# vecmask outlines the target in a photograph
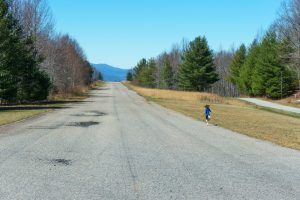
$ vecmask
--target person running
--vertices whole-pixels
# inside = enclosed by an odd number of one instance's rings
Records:
[[[207,126],[209,123],[208,123],[210,119],[210,115],[212,111],[211,110],[209,105],[206,105],[204,108],[204,112]]]

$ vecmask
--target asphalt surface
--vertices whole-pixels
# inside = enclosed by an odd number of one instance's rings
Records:
[[[268,199],[272,200],[293,199],[300,199],[300,152],[251,138],[214,126],[207,126],[203,123],[145,101],[143,98],[118,83],[109,83],[106,88],[92,92],[92,97],[83,103],[72,105],[69,109],[55,111],[39,118],[9,126],[0,128],[0,200],[7,200],[49,200],[67,200],[112,199],[118,200],[137,199],[161,200],[166,199],[235,199]]]
[[[259,106],[267,107],[281,110],[289,112],[299,113],[300,115],[300,109],[298,108],[296,108],[288,106],[278,104],[262,100],[254,98],[239,98],[242,100],[255,104]]]

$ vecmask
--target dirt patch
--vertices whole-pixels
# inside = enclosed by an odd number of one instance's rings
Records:
[[[61,159],[54,159],[50,161],[52,162],[51,163],[55,165],[53,166],[59,165],[68,166],[72,164],[72,161],[71,160]]]
[[[99,122],[89,121],[85,122],[73,122],[69,124],[68,125],[68,126],[81,127],[85,128],[96,125],[101,124]]]

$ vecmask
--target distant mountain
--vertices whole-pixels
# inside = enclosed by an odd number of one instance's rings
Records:
[[[98,71],[102,73],[104,81],[118,82],[126,80],[126,77],[129,70],[127,69],[123,69],[115,67],[105,64],[92,64]]]

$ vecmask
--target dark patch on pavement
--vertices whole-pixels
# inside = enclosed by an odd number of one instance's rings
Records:
[[[97,125],[99,124],[99,122],[89,121],[85,122],[73,122],[69,124],[68,125],[68,126],[81,127],[88,128],[86,127]]]
[[[71,160],[61,159],[55,159],[51,160],[51,163],[55,164],[53,165],[56,166],[56,164],[67,166],[71,165],[72,163],[72,161]]]
[[[97,111],[87,111],[87,112],[80,114],[76,114],[71,116],[84,117],[93,116],[98,117],[107,115],[108,114],[103,112]]]

